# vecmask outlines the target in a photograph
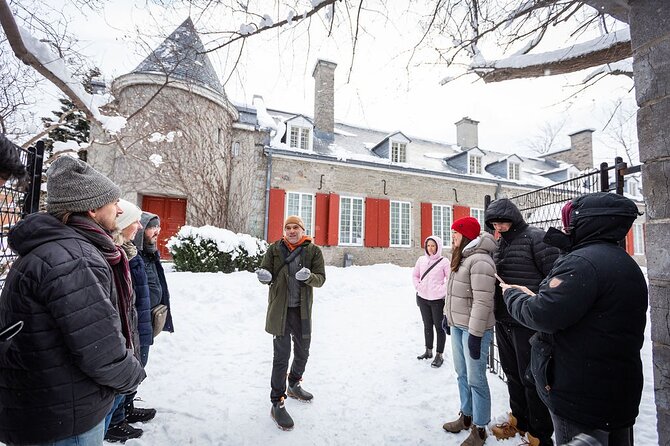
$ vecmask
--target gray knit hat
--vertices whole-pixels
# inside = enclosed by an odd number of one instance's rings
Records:
[[[47,199],[46,206],[47,212],[52,214],[60,212],[82,212],[99,208],[105,205],[116,201],[120,198],[121,192],[119,187],[106,177],[86,163],[78,159],[68,156],[61,156],[53,162],[47,171]]]

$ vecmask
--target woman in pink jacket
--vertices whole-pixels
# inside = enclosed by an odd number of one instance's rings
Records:
[[[443,247],[442,241],[439,237],[432,235],[427,237],[424,243],[425,254],[418,259],[413,271],[413,280],[416,291],[417,304],[420,310],[424,327],[424,332],[426,351],[416,358],[420,360],[432,358],[434,335],[433,329],[437,332],[436,354],[431,366],[437,368],[443,364],[443,355],[446,338],[445,333],[441,327],[446,290],[446,283],[450,273],[450,262],[441,255]]]

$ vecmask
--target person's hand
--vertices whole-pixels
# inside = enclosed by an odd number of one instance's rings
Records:
[[[500,283],[500,286],[502,290],[503,294],[509,289],[512,288],[517,289],[531,296],[535,296],[536,294],[526,287],[525,286],[517,285],[511,285],[504,283]]]
[[[472,359],[476,360],[480,359],[481,353],[481,345],[482,337],[476,336],[469,334],[468,339],[468,348],[470,356]]]
[[[262,268],[257,270],[256,269],[256,274],[259,281],[263,284],[267,284],[271,282],[272,280],[272,274],[267,270]]]
[[[297,272],[296,271],[295,278],[300,281],[304,281],[308,279],[310,277],[311,273],[310,269],[303,267],[302,269]]]
[[[444,315],[442,321],[441,326],[446,335],[450,335],[450,328],[446,315]]]

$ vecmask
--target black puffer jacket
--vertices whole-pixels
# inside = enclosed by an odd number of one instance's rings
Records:
[[[114,394],[133,391],[145,376],[141,364],[125,346],[118,314],[111,301],[116,295],[110,267],[98,249],[85,237],[48,214],[33,214],[17,224],[9,236],[10,246],[21,255],[11,268],[0,297],[0,326],[20,320],[24,320],[23,330],[13,338],[8,351],[0,359],[0,441],[18,444],[32,444],[61,439],[86,432],[102,421],[111,407]]]
[[[498,249],[494,254],[497,273],[506,283],[525,286],[534,292],[538,291],[540,283],[549,273],[560,252],[557,248],[549,245],[544,242],[545,231],[539,228],[530,226],[526,223],[519,209],[508,199],[504,198],[493,201],[486,210],[485,215],[486,226],[493,230],[492,221],[504,219],[513,223],[509,231],[501,233]],[[495,315],[496,321],[512,325],[520,324],[510,315],[503,300],[500,287],[496,287],[495,304]]]
[[[626,235],[636,217],[637,207],[632,201],[624,197],[608,193],[593,193],[574,199],[573,207],[572,247],[568,253],[557,260],[551,273],[543,282],[537,295],[531,296],[510,288],[503,294],[510,313],[522,323],[540,332],[532,338],[531,370],[540,396],[550,410],[559,416],[585,426],[608,430],[632,426],[638,413],[643,381],[640,351],[643,344],[648,298],[646,281],[638,265],[617,243]],[[548,235],[561,237],[559,233],[549,230]]]

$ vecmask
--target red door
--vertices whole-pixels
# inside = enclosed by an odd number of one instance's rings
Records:
[[[165,245],[167,241],[178,232],[181,227],[185,224],[186,214],[186,199],[150,196],[143,196],[142,210],[156,214],[160,217],[161,231],[158,240],[158,248],[162,259],[172,259]]]

